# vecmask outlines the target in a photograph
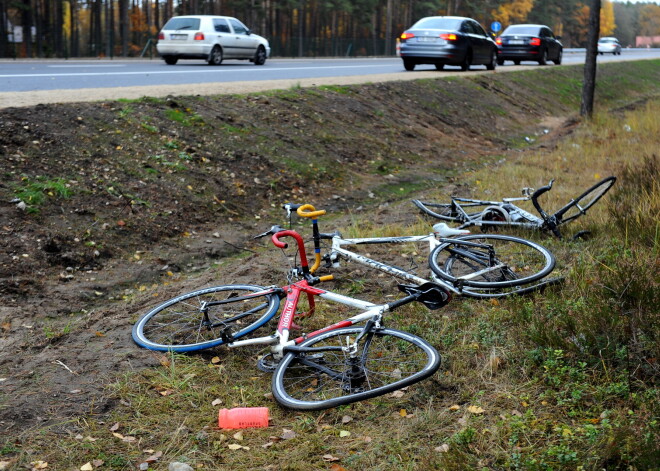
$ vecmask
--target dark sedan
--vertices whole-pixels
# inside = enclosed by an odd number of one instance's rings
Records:
[[[419,64],[434,64],[437,70],[442,70],[446,64],[460,66],[462,70],[469,70],[472,65],[486,65],[488,70],[494,70],[497,63],[497,47],[493,39],[488,35],[480,24],[473,19],[460,17],[427,17],[420,20],[400,36],[400,55],[406,70],[411,71]]]
[[[525,24],[509,26],[496,40],[499,49],[498,64],[502,65],[505,60],[512,60],[517,66],[522,61],[534,61],[541,65],[546,65],[549,60],[558,65],[562,63],[563,47],[560,41],[560,37],[555,37],[553,33],[549,27],[543,25]]]

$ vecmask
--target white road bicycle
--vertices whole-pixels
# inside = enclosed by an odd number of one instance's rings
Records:
[[[317,211],[312,205],[284,204],[290,219],[293,212],[303,217],[312,219],[313,237],[317,259],[312,269],[313,273],[324,260],[327,266],[337,266],[343,259],[361,264],[418,285],[430,282],[436,283],[453,294],[479,298],[492,298],[531,292],[559,282],[562,278],[546,278],[555,267],[555,258],[551,252],[540,244],[517,237],[498,234],[471,234],[466,230],[451,229],[444,222],[433,225],[433,232],[426,235],[365,238],[344,238],[338,231],[331,233],[319,233],[317,217],[326,213],[322,210]],[[407,269],[377,260],[348,248],[369,245],[414,244],[427,244],[429,249],[428,265],[431,273],[420,275],[416,273],[419,267]],[[325,255],[321,254],[321,240],[328,240],[332,243]]]
[[[504,198],[500,201],[491,201],[456,197],[452,197],[450,203],[438,203],[413,200],[412,202],[426,214],[437,219],[459,224],[458,228],[461,229],[472,226],[479,226],[486,230],[504,226],[515,226],[549,231],[558,237],[562,236],[559,228],[585,214],[615,183],[616,177],[610,176],[597,183],[577,197],[571,200],[560,209],[552,213],[545,212],[537,199],[552,188],[555,179],[550,181],[548,185],[536,190],[532,188],[523,188],[521,197]],[[539,216],[530,213],[516,206],[513,202],[531,200]]]

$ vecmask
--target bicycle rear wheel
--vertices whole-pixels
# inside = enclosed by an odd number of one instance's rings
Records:
[[[507,288],[528,284],[545,277],[555,268],[555,258],[545,247],[530,241],[516,237],[496,234],[473,234],[461,236],[439,245],[429,255],[429,264],[433,272],[441,278],[457,286],[487,289],[491,294],[507,293]],[[464,242],[481,244],[481,247],[475,247],[464,244]]]
[[[440,204],[424,202],[417,200],[411,200],[415,205],[426,214],[432,217],[446,221],[453,222],[463,222],[464,218],[455,209],[452,204]]]
[[[611,176],[604,179],[590,188],[581,195],[574,199],[563,208],[556,213],[557,225],[561,225],[574,220],[583,215],[590,208],[612,187],[617,177]]]
[[[299,347],[310,347],[314,349],[306,352],[289,352],[284,356],[273,375],[272,388],[275,399],[283,406],[298,410],[319,410],[368,399],[394,391],[420,381],[435,373],[440,366],[441,358],[436,349],[419,337],[393,329],[373,329],[360,339],[356,355],[351,356],[339,347],[347,346],[347,337],[356,337],[364,330],[360,327],[348,327],[320,334],[301,343]]]
[[[143,315],[134,326],[132,330],[132,337],[138,345],[151,350],[184,352],[195,351],[220,345],[226,341],[244,336],[268,322],[278,310],[280,299],[272,290],[254,285],[223,285],[190,292],[169,300]]]

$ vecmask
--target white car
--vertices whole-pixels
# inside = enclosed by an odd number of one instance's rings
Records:
[[[598,53],[602,55],[605,53],[611,53],[614,55],[621,55],[621,46],[619,42],[616,38],[612,37],[604,37],[599,39],[598,44]]]
[[[263,65],[269,56],[271,51],[268,40],[251,32],[242,22],[232,17],[203,15],[172,17],[164,26],[158,36],[157,51],[168,65],[175,65],[179,59],[203,59],[210,65],[220,65],[224,59],[237,59],[248,60],[258,65]]]

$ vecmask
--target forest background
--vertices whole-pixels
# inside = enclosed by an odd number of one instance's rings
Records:
[[[488,29],[495,20],[504,26],[517,23],[539,23],[548,25],[560,36],[565,47],[584,47],[587,37],[589,6],[586,0],[283,0],[0,0],[0,58],[43,57],[130,57],[155,55],[155,42],[159,30],[171,16],[189,14],[211,14],[237,17],[255,32],[269,39],[274,57],[359,56],[394,55],[397,36],[421,17],[436,15],[455,15],[475,18]],[[614,2],[603,0],[601,12],[601,36],[616,35],[624,47],[635,45],[635,36],[660,36],[660,5],[656,3]]]

